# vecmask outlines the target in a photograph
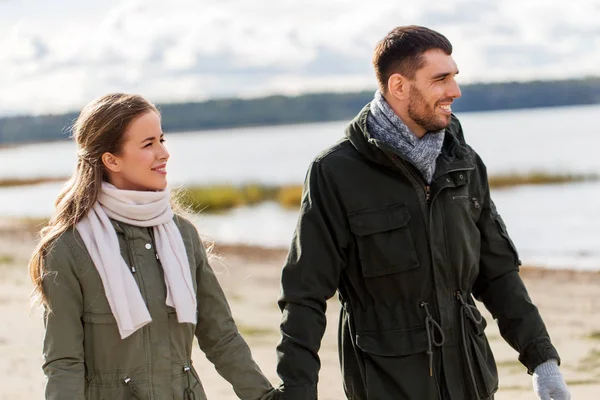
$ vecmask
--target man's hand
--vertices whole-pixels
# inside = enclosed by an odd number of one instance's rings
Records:
[[[539,399],[544,400],[570,400],[571,398],[569,390],[559,369],[557,361],[552,359],[541,364],[535,368],[533,375],[533,384],[534,390]]]

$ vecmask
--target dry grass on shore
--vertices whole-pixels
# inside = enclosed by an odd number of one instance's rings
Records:
[[[184,206],[192,212],[219,212],[242,206],[251,205],[269,201],[274,201],[286,208],[295,209],[299,207],[302,196],[302,185],[285,185],[281,186],[257,184],[237,185],[219,185],[197,186],[193,185],[177,189],[179,198]],[[552,174],[540,172],[533,172],[529,174],[513,174],[493,176],[489,178],[490,188],[502,189],[526,185],[542,185],[561,184],[600,180],[600,176],[596,174]],[[37,178],[35,179],[10,179],[0,180],[0,187],[9,187],[31,185],[50,182],[64,182],[67,178]]]
[[[27,186],[40,184],[45,183],[61,182],[65,182],[68,178],[60,177],[40,177],[38,178],[8,178],[0,179],[0,188],[5,187],[10,187]]]

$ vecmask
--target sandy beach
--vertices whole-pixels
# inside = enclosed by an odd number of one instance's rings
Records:
[[[563,359],[562,370],[573,394],[573,400],[600,400],[600,273],[562,270],[548,270],[524,266],[522,274],[531,296],[540,309],[553,340]],[[3,317],[0,334],[0,400],[29,399],[43,399],[44,377],[41,368],[41,348],[43,329],[40,311],[30,309],[28,297],[32,287],[29,281],[26,264],[36,241],[35,226],[0,219],[0,313]],[[277,303],[281,267],[286,254],[285,250],[273,250],[241,246],[218,246],[219,260],[213,261],[213,266],[227,295],[240,331],[248,342],[258,363],[274,385],[278,384],[275,347],[279,339],[280,314]],[[495,400],[516,400],[535,399],[531,386],[531,378],[517,359],[517,353],[504,342],[489,314],[483,313],[489,323],[487,331],[499,367],[501,383]],[[337,299],[331,299],[328,308],[328,325],[320,353],[322,364],[319,388],[319,400],[344,400],[337,354],[337,323],[339,307]],[[228,383],[218,375],[197,346],[194,350],[194,362],[210,400],[224,400],[236,398]],[[477,304],[484,311],[483,305]]]

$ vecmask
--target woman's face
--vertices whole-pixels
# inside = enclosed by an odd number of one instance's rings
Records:
[[[167,185],[166,168],[169,154],[164,144],[164,134],[162,133],[160,117],[156,112],[150,111],[133,120],[127,128],[121,149],[118,154],[104,153],[102,159],[107,170],[109,182],[119,189],[145,191],[157,191],[165,189]]]

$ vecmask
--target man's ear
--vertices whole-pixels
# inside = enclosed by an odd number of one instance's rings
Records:
[[[102,162],[109,172],[120,172],[121,168],[121,164],[119,158],[112,154],[113,153],[105,152],[102,156],[101,158]]]
[[[398,100],[403,100],[407,97],[408,93],[408,80],[402,74],[396,73],[390,76],[388,80],[388,94]]]

